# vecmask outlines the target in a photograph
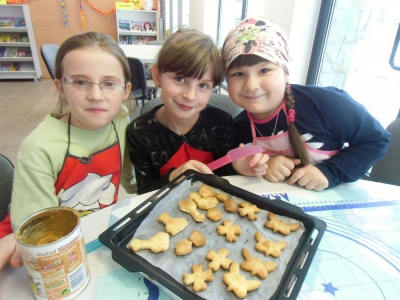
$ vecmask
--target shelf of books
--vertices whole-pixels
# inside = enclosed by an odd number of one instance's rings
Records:
[[[34,35],[29,10],[29,6],[25,5],[0,5],[0,79],[31,79],[38,80],[42,75]]]
[[[118,33],[119,44],[127,45],[132,45],[145,44],[150,41],[154,41],[159,39],[159,23],[158,12],[154,10],[152,11],[143,10],[125,9],[117,9],[116,12],[117,27]]]

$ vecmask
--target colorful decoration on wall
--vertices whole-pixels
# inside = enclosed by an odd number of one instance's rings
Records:
[[[61,0],[61,3],[63,12],[64,26],[67,26],[67,15],[65,5],[65,0]]]
[[[156,0],[154,6],[153,10],[154,9],[157,10],[158,14],[158,17],[161,18],[160,2],[159,0]]]
[[[27,1],[25,0],[7,0],[7,2],[6,0],[7,4],[16,4],[21,3]]]
[[[133,0],[131,1],[133,4],[134,9],[139,10],[143,9],[142,8],[142,1],[140,0]]]
[[[88,3],[94,10],[103,15],[109,15],[115,12],[115,8],[112,9],[108,11],[103,11],[97,8],[91,1],[92,0],[87,0]],[[80,11],[81,17],[82,27],[85,28],[86,26],[85,16],[83,6],[82,0],[78,0],[79,2]],[[133,2],[134,9],[138,9],[138,10],[142,9],[142,0],[124,0],[125,3]],[[65,0],[61,0],[61,4],[63,12],[64,25],[67,26],[67,14],[65,4]],[[158,11],[159,18],[160,16],[160,7],[159,0],[154,0],[154,4],[153,9]],[[9,4],[13,4],[27,1],[25,0],[7,0],[8,5]]]
[[[82,27],[85,28],[86,26],[84,11],[83,9],[82,0],[78,0],[79,2],[80,9],[81,19]]]
[[[94,6],[94,4],[89,0],[87,0],[87,1],[92,8],[99,13],[104,15],[108,15],[113,13],[115,12],[115,8],[112,9],[108,11],[103,11]],[[133,1],[131,0],[126,0],[123,2],[127,3]]]

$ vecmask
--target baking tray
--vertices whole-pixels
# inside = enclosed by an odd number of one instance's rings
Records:
[[[142,257],[128,248],[130,242],[141,223],[159,202],[168,199],[168,195],[185,182],[192,184],[198,182],[205,184],[248,202],[256,205],[261,209],[302,222],[305,229],[287,265],[279,285],[270,299],[296,299],[299,293],[319,244],[326,229],[326,223],[319,219],[304,213],[300,208],[289,203],[277,200],[269,200],[230,184],[227,180],[215,175],[205,175],[189,169],[176,179],[156,192],[145,201],[110,227],[99,236],[99,240],[112,251],[112,259],[131,272],[142,272],[156,284],[167,289],[177,296],[183,299],[193,299],[200,300],[204,298],[193,292],[190,288],[183,285],[166,272],[152,264]],[[249,275],[245,275],[246,279],[250,279]]]

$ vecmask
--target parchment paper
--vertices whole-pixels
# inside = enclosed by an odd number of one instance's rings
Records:
[[[205,259],[207,252],[212,249],[218,253],[222,247],[231,251],[228,257],[240,264],[245,260],[241,252],[243,247],[250,251],[254,257],[262,260],[276,262],[277,268],[265,279],[261,279],[247,272],[240,269],[240,274],[245,276],[246,280],[258,280],[263,282],[260,288],[247,294],[246,299],[250,300],[255,299],[268,299],[272,296],[280,282],[283,274],[305,228],[301,222],[287,217],[278,216],[278,218],[288,223],[301,223],[300,229],[286,236],[282,235],[264,227],[264,223],[268,220],[268,211],[262,210],[257,214],[259,220],[251,221],[247,217],[242,217],[237,213],[229,213],[225,211],[223,203],[219,203],[217,207],[223,214],[222,220],[217,222],[212,222],[208,218],[202,223],[197,223],[190,214],[180,211],[178,205],[179,201],[187,198],[191,192],[198,192],[203,182],[197,181],[192,186],[189,179],[171,191],[168,196],[159,203],[137,229],[134,238],[149,239],[157,233],[165,230],[165,225],[156,219],[164,212],[168,212],[172,218],[185,218],[190,223],[184,230],[174,236],[170,236],[170,242],[168,251],[155,254],[148,250],[141,250],[136,253],[144,258],[152,264],[163,269],[183,285],[183,273],[192,273],[191,265],[202,263],[205,270],[210,262]],[[217,272],[213,272],[214,280],[207,283],[207,290],[196,293],[206,299],[238,299],[233,292],[226,292],[227,288],[222,279],[223,273],[230,271],[220,268]],[[256,241],[255,234],[259,230],[265,238],[274,241],[287,241],[288,245],[282,252],[280,259],[268,256],[255,250]],[[182,239],[188,239],[193,230],[198,230],[205,235],[207,242],[205,246],[197,248],[193,246],[192,252],[185,256],[177,256],[174,252],[174,246]],[[224,236],[220,236],[217,231],[217,225],[221,225],[223,220],[231,220],[233,224],[239,224],[242,232],[236,242],[228,242]],[[239,203],[245,200],[232,196]],[[216,188],[212,187],[215,192],[219,193],[224,192]],[[206,211],[198,209],[198,211],[206,215]],[[193,286],[186,287],[193,291]]]

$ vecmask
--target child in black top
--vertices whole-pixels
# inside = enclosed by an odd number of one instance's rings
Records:
[[[152,69],[154,82],[161,90],[161,98],[164,104],[157,107],[132,121],[127,130],[127,141],[131,161],[135,168],[138,190],[139,195],[160,188],[170,181],[174,179],[187,169],[193,169],[204,174],[213,174],[206,164],[227,154],[228,151],[235,147],[235,132],[233,120],[230,114],[217,108],[207,106],[210,97],[214,87],[220,83],[224,74],[222,60],[215,44],[208,36],[195,30],[181,29],[166,40],[158,56],[157,64]],[[236,169],[239,173],[247,175],[264,175],[266,168],[267,155],[258,154],[248,159],[248,163],[239,165]],[[232,175],[231,165],[227,165],[215,171],[218,176]]]

